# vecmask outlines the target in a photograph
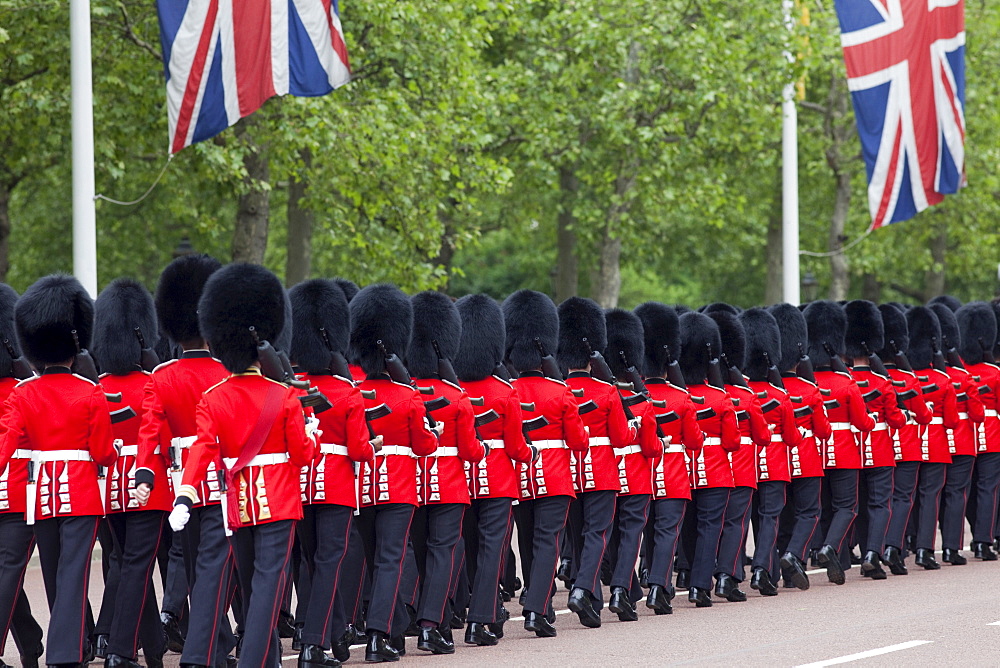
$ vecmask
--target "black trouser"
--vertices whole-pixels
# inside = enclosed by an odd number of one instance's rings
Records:
[[[940,524],[942,539],[942,547],[946,549],[960,550],[963,546],[964,540],[965,508],[968,498],[976,456],[972,455],[954,455],[952,463],[947,466],[940,510]]]
[[[998,492],[1000,494],[1000,452],[982,452],[977,455],[973,476],[972,490],[967,507],[967,515],[972,531],[973,542],[990,543],[993,539],[997,511]]]
[[[521,501],[514,511],[517,528],[522,570],[525,580],[525,611],[545,614],[550,607],[553,582],[559,559],[559,534],[565,527],[571,496],[559,495]]]
[[[24,513],[0,513],[0,656],[4,651],[8,630],[12,632],[21,655],[34,654],[42,637],[41,629],[31,614],[30,607],[23,589],[23,583],[26,567],[34,548],[35,540],[33,528],[26,524]]]
[[[38,546],[40,563],[50,611],[49,630],[46,646],[46,664],[82,663],[88,633],[87,620],[89,612],[88,593],[92,553],[100,518],[96,516],[77,516],[40,520],[33,525]]]
[[[603,606],[600,578],[601,564],[607,545],[614,519],[617,493],[611,489],[579,493],[577,499],[578,505],[571,506],[568,521],[567,533],[572,536],[574,549],[573,560],[574,581],[572,586],[581,588],[588,592],[596,610],[601,610]],[[574,510],[578,507],[578,513]]]
[[[719,571],[717,561],[730,494],[733,489],[724,487],[694,490],[692,493],[696,526],[696,537],[691,560],[691,586],[706,590],[711,589],[714,574]]]
[[[183,550],[184,537],[183,532],[169,532],[168,564],[165,573],[161,610],[171,614],[186,625],[187,619],[186,611],[189,586]]]
[[[845,570],[850,568],[850,551],[848,541],[851,527],[857,515],[858,507],[858,493],[859,471],[855,469],[828,469],[825,474],[825,478],[829,486],[831,509],[831,516],[830,523],[825,536],[824,544],[829,545],[836,551]]]
[[[362,620],[363,596],[365,588],[365,583],[369,578],[369,571],[366,564],[364,543],[358,527],[358,518],[356,514],[351,523],[346,555],[341,565],[340,580],[335,596],[337,601],[335,605],[342,606],[345,617],[345,624],[357,624]],[[333,641],[338,642],[345,629],[332,628]]]
[[[106,590],[111,589],[113,615],[110,623],[108,653],[131,659],[136,659],[140,638],[145,656],[161,656],[166,650],[152,579],[152,575],[167,513],[159,510],[139,510],[109,515],[107,520],[111,529],[118,563],[116,580],[106,585]]]
[[[366,560],[372,575],[372,586],[366,624],[367,628],[395,636],[401,634],[409,622],[402,602],[400,588],[402,568],[406,555],[408,538],[415,508],[412,504],[396,503],[364,507],[360,512],[358,525],[365,550]]]
[[[790,552],[804,562],[808,548],[819,525],[822,477],[807,477],[805,478],[793,478],[787,487],[791,497],[791,505],[787,503],[779,529],[779,553]]]
[[[762,568],[768,572],[773,583],[777,581],[780,572],[777,549],[779,526],[781,514],[786,502],[786,489],[787,483],[783,481],[763,481],[758,483],[757,497],[758,501],[758,529],[755,537],[752,569]]]
[[[297,617],[297,621],[303,622],[302,643],[330,648],[330,641],[339,641],[347,622],[342,605],[334,605],[339,586],[342,566],[350,537],[354,508],[332,504],[310,504],[303,507],[304,518],[297,524],[297,532],[301,549],[301,554],[311,585],[308,589],[298,588],[298,593],[305,601],[303,606],[304,614]]]
[[[941,494],[945,483],[946,463],[925,463],[920,464],[918,482],[918,505],[916,521],[916,547],[934,550]]]
[[[462,533],[463,517],[467,505],[458,503],[428,504],[419,507],[414,514],[410,532],[417,569],[420,574],[420,594],[418,604],[414,606],[417,611],[417,619],[439,625],[447,618],[450,622],[449,596],[458,563],[457,551]]]
[[[648,524],[653,530],[647,534],[646,544],[648,569],[648,581],[650,585],[655,584],[665,587],[670,583],[674,560],[688,503],[687,499],[662,498],[654,500],[651,505],[652,511]]]
[[[611,580],[611,587],[622,587],[631,590],[635,579],[635,565],[639,554],[644,528],[648,520],[651,501],[651,494],[632,494],[617,497],[617,521],[618,533],[617,550],[612,559],[614,565]],[[641,595],[641,590],[630,592],[634,603],[637,599],[636,594]]]
[[[722,532],[718,547],[716,568],[713,574],[724,573],[732,576],[738,581],[742,581],[744,577],[745,556],[744,550],[751,517],[751,507],[754,491],[752,487],[739,486],[732,488],[729,496],[724,517]],[[701,586],[696,584],[692,581],[693,586]]]
[[[509,543],[512,498],[500,498],[474,499],[465,515],[466,568],[472,585],[468,611],[468,622],[494,623],[499,609],[498,590],[502,562]]]
[[[863,522],[859,520],[856,537],[863,556],[869,551],[873,551],[878,555],[883,555],[888,529],[891,519],[891,509],[893,490],[894,466],[861,469],[860,481],[863,516]]]
[[[918,462],[903,461],[897,462],[893,470],[893,488],[891,506],[891,514],[884,541],[885,546],[892,546],[902,550],[904,546],[904,536],[914,503],[914,498],[919,471],[922,464]]]
[[[190,591],[190,615],[181,662],[202,665],[224,665],[229,652],[235,645],[227,614],[234,568],[233,550],[225,531],[221,504],[192,508],[189,521],[181,533],[183,544],[182,548]]]
[[[290,559],[295,532],[295,520],[281,520],[236,529],[232,540],[243,603],[244,630],[239,661],[239,665],[248,668],[276,668],[281,665],[281,647],[276,626],[283,601],[285,589],[291,576]]]

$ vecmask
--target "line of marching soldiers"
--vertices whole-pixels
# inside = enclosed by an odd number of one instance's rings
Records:
[[[908,554],[924,569],[937,569],[935,538],[942,535],[943,561],[960,566],[967,518],[975,557],[994,561],[1000,472],[998,305],[941,298],[925,306],[824,301],[741,310],[719,303],[695,311],[648,302],[628,312],[574,297],[557,306],[544,294],[522,289],[500,304],[487,296],[406,295],[388,283],[359,288],[344,280],[311,279],[287,291],[267,269],[191,254],[168,265],[153,296],[134,280],[116,279],[94,300],[68,275],[44,277],[20,296],[0,285],[0,472],[0,652],[9,630],[26,665],[80,666],[98,657],[115,666],[160,666],[167,649],[181,652],[181,666],[280,666],[282,636],[291,637],[302,667],[337,666],[363,640],[366,662],[397,661],[414,635],[419,651],[454,653],[453,628],[463,628],[469,645],[496,645],[509,615],[503,604],[519,591],[525,628],[542,637],[556,635],[552,599],[558,579],[570,587],[568,606],[588,628],[601,626],[602,582],[611,586],[608,607],[622,621],[636,621],[638,604],[669,615],[677,588],[697,607],[747,599],[741,586],[750,565],[750,588],[771,597],[783,587],[809,589],[805,563],[813,558],[840,585],[858,546],[861,574],[874,580],[905,574]],[[45,645],[21,585],[36,544],[51,616]],[[103,544],[104,599],[95,619],[87,598],[93,545]],[[158,602],[151,579],[157,565],[164,595]],[[750,528],[755,532],[752,561],[744,554]]]

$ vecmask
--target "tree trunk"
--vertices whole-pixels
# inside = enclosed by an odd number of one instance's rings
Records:
[[[592,272],[591,287],[591,297],[604,308],[617,308],[621,285],[620,260],[622,245],[620,239],[612,237],[609,227],[605,226],[603,238],[599,248],[598,257],[598,268]]]
[[[301,205],[308,188],[308,182],[299,177],[293,176],[289,183],[287,209],[288,235],[285,280],[286,286],[290,287],[308,279],[311,272],[311,243],[315,216],[312,210]],[[311,163],[311,152],[304,148],[300,153],[304,168],[303,172],[307,174]]]
[[[9,263],[9,240],[11,229],[11,224],[9,214],[10,194],[10,190],[6,184],[0,183],[0,282],[6,282],[10,266]]]
[[[866,272],[863,276],[862,291],[861,298],[867,300],[877,303],[881,302],[881,284],[876,275],[870,272]]]
[[[782,198],[780,172],[780,161],[777,184],[774,190],[775,195],[768,221],[766,249],[767,265],[764,304],[775,304],[783,301],[783,250],[782,227]]]
[[[560,167],[560,183],[561,199],[560,208],[557,218],[557,259],[555,293],[557,303],[578,293],[578,263],[576,253],[576,235],[573,228],[576,222],[573,209],[579,184],[572,167]]]
[[[946,286],[946,252],[948,236],[947,231],[947,225],[942,223],[937,226],[937,233],[930,241],[930,249],[933,262],[932,267],[925,273],[925,300],[944,294]]]
[[[459,202],[454,198],[447,198],[445,207],[438,208],[438,218],[442,225],[441,244],[437,255],[434,260],[435,265],[444,269],[445,282],[437,289],[447,294],[451,272],[451,268],[455,251],[454,237],[456,232],[453,212]]]
[[[237,129],[237,134],[247,145],[248,150],[243,160],[247,174],[244,178],[244,183],[247,189],[239,197],[236,221],[232,244],[232,258],[234,262],[250,262],[262,265],[267,244],[269,220],[269,189],[265,186],[269,180],[269,159],[267,145],[256,145],[246,129],[254,124],[252,116],[243,121]]]
[[[843,247],[845,241],[844,232],[851,195],[850,175],[842,172],[836,175],[837,183],[833,214],[831,218],[828,247],[831,252],[839,250]],[[842,253],[836,253],[830,256],[831,276],[831,282],[829,295],[830,299],[836,301],[846,299],[849,288],[849,270],[846,255]]]

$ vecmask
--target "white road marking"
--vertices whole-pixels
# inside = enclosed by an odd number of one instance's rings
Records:
[[[1000,626],[1000,621],[996,621],[996,622],[989,623],[986,625],[991,625]]]
[[[908,649],[934,642],[925,640],[915,640],[885,647],[866,651],[831,659],[797,666],[796,668],[822,668],[829,666],[841,664]]]

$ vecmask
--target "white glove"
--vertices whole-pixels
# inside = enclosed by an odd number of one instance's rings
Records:
[[[430,429],[440,438],[443,433],[444,429],[444,422],[436,422],[436,424]]]
[[[637,432],[639,432],[641,428],[641,417],[636,417],[628,421],[630,428]]]
[[[321,435],[322,435],[323,431],[319,429],[320,421],[314,416],[308,416],[305,421],[305,432],[308,438],[318,440]]]
[[[148,483],[141,483],[136,486],[134,496],[140,506],[147,506],[150,497],[151,489]]]
[[[180,503],[174,506],[168,517],[168,521],[171,528],[174,532],[181,531],[186,525],[190,518],[190,511],[187,505],[183,503]]]

